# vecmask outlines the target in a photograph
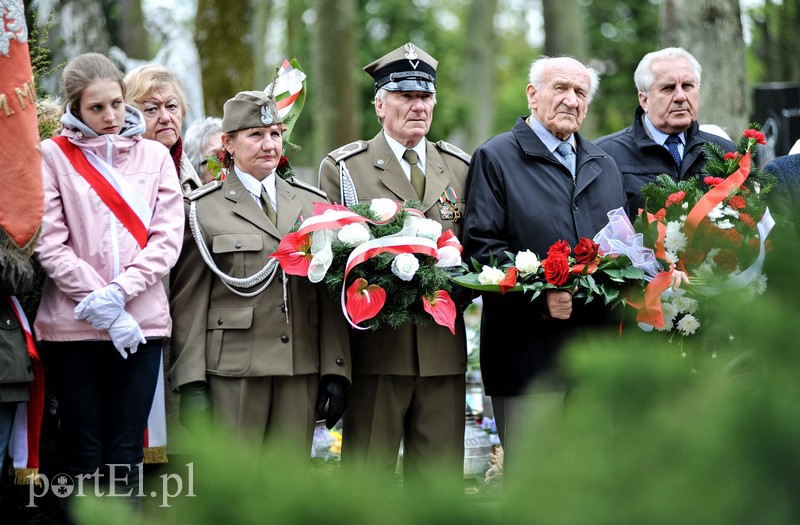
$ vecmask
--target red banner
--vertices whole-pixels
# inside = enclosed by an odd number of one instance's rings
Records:
[[[4,234],[0,236],[9,239],[19,248],[24,248],[32,241],[41,223],[44,206],[41,171],[41,153],[39,139],[35,89],[27,42],[28,38],[22,0],[5,0],[3,5],[0,29],[4,34],[0,36],[0,168],[0,185],[2,192],[0,203],[0,227]]]

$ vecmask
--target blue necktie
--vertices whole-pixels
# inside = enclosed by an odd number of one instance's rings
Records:
[[[556,150],[563,159],[563,163],[569,170],[574,181],[575,178],[575,165],[576,159],[575,154],[572,147],[570,143],[566,141],[562,141],[557,147]]]
[[[676,164],[676,166],[680,167],[682,159],[679,151],[678,146],[680,142],[678,135],[670,134],[665,143],[667,148],[674,159]]]

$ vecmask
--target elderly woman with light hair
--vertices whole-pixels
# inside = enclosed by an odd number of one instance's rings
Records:
[[[188,109],[187,101],[182,82],[178,76],[162,65],[151,64],[138,67],[127,74],[124,79],[126,88],[126,102],[140,110],[145,118],[146,130],[142,137],[160,142],[168,148],[174,163],[184,196],[202,185],[200,178],[183,151],[181,133],[183,121]]]
[[[187,130],[185,137],[185,152],[196,172],[204,184],[214,180],[214,175],[208,165],[208,158],[215,155],[222,147],[222,119],[215,117],[208,117],[194,122]]]

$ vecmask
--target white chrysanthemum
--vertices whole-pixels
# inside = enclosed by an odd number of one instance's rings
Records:
[[[681,204],[681,208],[688,210],[689,204],[689,203],[685,201]]]
[[[723,211],[723,203],[719,203],[710,211],[709,211],[707,215],[710,220],[715,221],[723,217],[724,212]]]
[[[705,261],[695,268],[694,273],[694,277],[700,280],[710,280],[714,277],[715,271],[715,265],[712,259],[707,256]]]
[[[478,277],[478,281],[482,284],[490,284],[495,285],[499,283],[503,279],[505,275],[503,271],[499,269],[484,265],[481,272]]]
[[[682,223],[675,221],[667,222],[664,244],[665,250],[675,253],[682,251],[686,246],[688,241],[686,235],[681,230]]]
[[[743,290],[745,297],[745,301],[753,298],[766,292],[767,285],[767,277],[763,273],[759,273],[759,275],[750,282]]]
[[[674,264],[678,263],[680,259],[676,253],[666,250],[665,251],[665,257],[666,259]]]
[[[677,309],[681,313],[693,313],[697,311],[699,304],[697,300],[685,296],[681,296],[674,299],[672,303]]]
[[[740,212],[732,207],[728,205],[727,205],[723,207],[723,214],[732,218],[737,219],[739,218]]]
[[[723,230],[730,229],[734,227],[734,223],[732,221],[728,219],[725,219],[715,222],[715,224],[719,229]]]
[[[663,331],[668,331],[672,330],[673,326],[674,319],[677,314],[677,310],[674,305],[668,302],[662,302],[662,312],[664,323],[664,328],[658,330]]]
[[[680,331],[682,335],[686,336],[694,334],[700,326],[700,322],[691,314],[687,314],[678,321],[676,325],[677,330]]]
[[[525,276],[531,274],[535,274],[541,266],[541,262],[535,254],[529,250],[517,253],[515,260],[515,265],[521,276]]]
[[[352,247],[358,246],[369,240],[370,234],[369,229],[362,224],[358,223],[353,224],[349,224],[342,227],[338,232],[337,237],[339,241]]]

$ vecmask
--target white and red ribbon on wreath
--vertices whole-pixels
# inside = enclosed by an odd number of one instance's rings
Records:
[[[270,255],[278,259],[285,273],[307,277],[313,282],[321,282],[332,260],[330,245],[335,236],[332,231],[355,223],[388,224],[401,211],[424,218],[424,214],[415,208],[403,208],[397,203],[396,209],[376,222],[339,205],[316,204],[315,215],[304,221],[297,231],[284,236],[277,251]],[[405,228],[397,234],[367,241],[354,248],[347,259],[342,282],[346,283],[350,272],[358,265],[382,253],[425,255],[438,258],[439,249],[460,249],[460,244],[451,230],[444,232],[437,242],[421,237],[408,235]],[[386,299],[385,291],[376,285],[369,285],[365,279],[359,279],[348,288],[343,287],[341,293],[341,304],[343,313],[349,324],[354,328],[363,330],[369,328],[359,325],[361,321],[374,317],[381,309]],[[454,334],[455,307],[448,293],[440,290],[433,299],[423,298],[423,307],[438,324],[448,327]],[[452,309],[452,315],[441,313]]]

